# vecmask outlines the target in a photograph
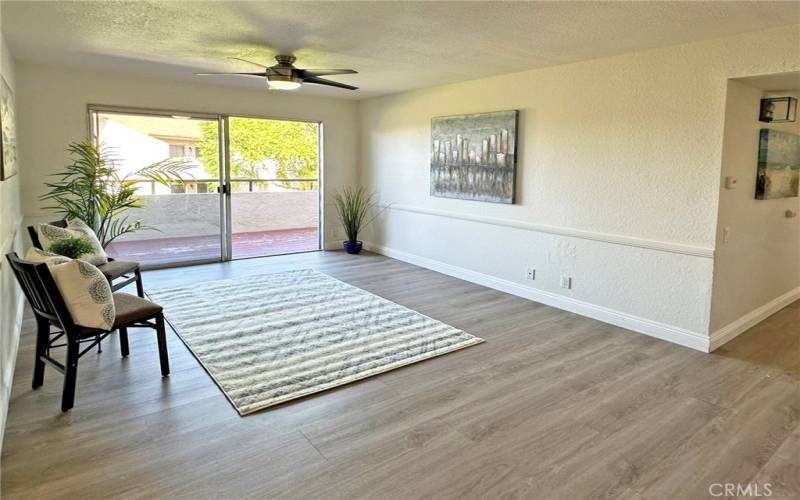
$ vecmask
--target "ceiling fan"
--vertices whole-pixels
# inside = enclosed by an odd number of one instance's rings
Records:
[[[216,75],[236,75],[266,78],[269,89],[286,90],[298,89],[302,83],[311,83],[336,87],[351,90],[357,90],[357,87],[319,77],[329,75],[354,74],[358,72],[351,69],[304,69],[296,68],[293,64],[296,58],[290,55],[278,55],[274,57],[278,64],[268,67],[258,63],[235,57],[230,58],[265,68],[263,72],[207,73],[194,73],[201,76]]]

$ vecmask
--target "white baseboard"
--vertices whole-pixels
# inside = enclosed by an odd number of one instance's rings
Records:
[[[365,242],[364,246],[367,250],[474,283],[594,319],[704,352],[710,352],[710,340],[708,336],[675,326],[662,323],[583,301],[519,284],[511,281],[394,249],[384,246]]]
[[[733,339],[767,318],[800,298],[800,287],[791,290],[762,306],[755,309],[747,314],[712,333],[710,337],[710,350],[714,350]]]

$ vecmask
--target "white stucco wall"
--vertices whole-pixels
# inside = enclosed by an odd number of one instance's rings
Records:
[[[26,223],[49,220],[51,216],[43,211],[38,197],[43,191],[43,182],[47,175],[59,171],[66,162],[65,149],[68,143],[86,139],[88,133],[87,120],[87,104],[95,104],[192,112],[214,113],[271,118],[322,121],[324,160],[323,171],[325,200],[331,200],[335,189],[356,183],[357,145],[357,102],[349,100],[313,97],[282,92],[236,89],[208,84],[207,80],[195,84],[162,79],[138,78],[134,76],[40,65],[24,62],[17,66],[18,106],[26,108],[19,118],[19,134],[22,138],[20,158],[28,167],[22,173],[22,187],[25,194],[22,205]],[[333,206],[326,206],[324,221],[325,238],[333,246],[340,245],[341,238]]]
[[[665,331],[677,341],[707,343],[727,78],[800,69],[800,26],[791,26],[732,37],[465,82],[361,101],[360,174],[385,203],[395,203],[376,224],[369,240],[390,254],[459,275],[474,277],[522,294],[527,294],[653,334]],[[500,205],[430,197],[428,193],[431,117],[508,109],[520,109],[517,196],[516,205]],[[571,291],[558,286],[561,274],[574,278]],[[527,267],[537,268],[536,281],[525,280]]]
[[[165,142],[135,130],[113,120],[107,120],[100,129],[99,138],[100,142],[104,148],[109,148],[115,159],[116,170],[121,177],[146,166],[163,160],[169,157],[169,145]],[[164,186],[158,186],[164,189],[169,190]]]
[[[731,80],[728,85],[723,147],[721,181],[728,175],[738,178],[738,186],[732,190],[721,187],[716,242],[716,251],[710,331],[717,331],[777,298],[800,287],[800,217],[786,218],[785,211],[792,210],[800,215],[800,201],[799,197],[765,200],[758,200],[754,197],[757,168],[760,130],[764,127],[800,135],[800,122],[767,124],[758,121],[760,99],[766,93],[743,82]],[[797,91],[780,94],[798,97]],[[724,242],[723,233],[728,228],[728,241]]]

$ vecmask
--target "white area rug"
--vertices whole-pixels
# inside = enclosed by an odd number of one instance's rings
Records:
[[[240,414],[244,415],[274,405],[477,344],[484,340],[314,270],[300,270],[203,283],[179,288],[155,290],[150,293],[152,299],[164,307],[166,318],[196,357],[217,383]]]

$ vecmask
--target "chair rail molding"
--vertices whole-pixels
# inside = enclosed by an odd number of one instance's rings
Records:
[[[0,242],[0,256],[3,256],[7,253],[13,250],[15,241],[18,234],[22,234],[21,231],[23,221],[23,217],[19,216],[14,222],[12,226],[12,230],[8,237],[1,241]]]
[[[714,257],[714,249],[710,248],[634,237],[630,236],[608,233],[596,232],[567,227],[546,225],[505,218],[475,215],[402,204],[391,204],[386,208],[389,210],[429,215],[517,229],[596,241],[639,248],[711,259]]]

